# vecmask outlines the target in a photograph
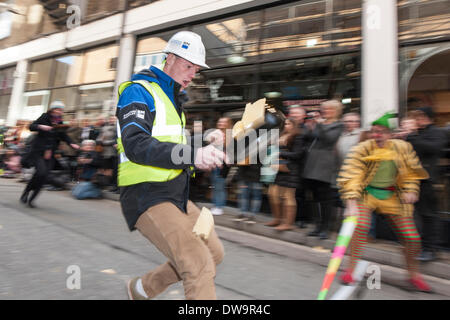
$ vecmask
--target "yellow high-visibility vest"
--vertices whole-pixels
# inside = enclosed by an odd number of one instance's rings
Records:
[[[136,81],[129,81],[122,83],[119,87],[119,97],[125,89],[133,83],[137,83],[143,86],[152,96],[154,100],[156,115],[153,122],[152,133],[152,137],[162,142],[169,142],[179,144],[186,144],[187,140],[184,131],[186,121],[184,113],[182,113],[181,120],[175,106],[157,83],[140,80]],[[175,178],[182,173],[183,169],[169,169],[139,164],[130,161],[126,156],[121,137],[121,132],[119,124],[117,126],[118,137],[117,141],[119,157],[118,174],[118,186],[127,186],[145,182],[160,182],[169,181]]]

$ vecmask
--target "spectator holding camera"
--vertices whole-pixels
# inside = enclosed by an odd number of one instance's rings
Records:
[[[81,151],[82,151],[78,157],[77,161],[80,169],[80,174],[79,178],[83,181],[90,181],[94,178],[96,174],[98,169],[102,167],[102,163],[100,154],[96,150],[96,141],[88,139],[82,142],[82,146]]]
[[[329,100],[322,103],[320,107],[320,114],[315,114],[314,118],[307,123],[307,131],[304,137],[309,143],[303,175],[305,186],[311,190],[314,202],[317,206],[319,215],[316,218],[316,225],[315,230],[309,233],[309,236],[318,236],[322,239],[327,239],[329,223],[337,197],[337,191],[333,188],[339,167],[336,151],[336,144],[340,136],[343,131],[343,127],[339,120],[343,107],[339,101],[333,100]]]

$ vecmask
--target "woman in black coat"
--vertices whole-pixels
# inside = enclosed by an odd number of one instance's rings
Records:
[[[37,134],[32,143],[30,153],[26,156],[31,166],[35,166],[35,172],[21,196],[20,201],[32,208],[34,207],[32,202],[39,193],[46,181],[47,176],[52,169],[55,163],[54,155],[59,145],[60,141],[64,141],[76,150],[80,147],[72,142],[72,141],[63,130],[62,116],[64,105],[61,101],[55,101],[49,106],[49,111],[43,114],[29,126],[30,131],[37,131]],[[30,196],[28,195],[33,191]]]
[[[339,165],[336,149],[336,144],[343,130],[343,125],[339,120],[343,107],[339,101],[333,100],[322,102],[321,109],[321,114],[322,118],[316,119],[309,123],[309,130],[306,132],[305,137],[309,144],[307,152],[306,160],[303,172],[304,184],[312,193],[315,204],[316,203],[319,213],[316,219],[316,229],[308,234],[310,236],[318,236],[322,239],[327,239],[329,223],[337,197],[337,192],[332,188],[334,187]]]

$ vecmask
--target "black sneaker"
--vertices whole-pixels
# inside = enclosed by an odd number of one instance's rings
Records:
[[[28,200],[28,196],[29,192],[24,192],[20,198],[20,201],[24,204],[26,204]]]

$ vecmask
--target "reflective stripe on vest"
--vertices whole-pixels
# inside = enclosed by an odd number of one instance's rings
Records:
[[[186,138],[184,134],[184,128],[186,120],[183,112],[181,119],[174,105],[158,84],[142,80],[132,81],[122,83],[119,87],[119,97],[126,87],[134,83],[142,85],[152,96],[154,100],[155,110],[156,114],[153,122],[152,133],[152,137],[162,142],[169,142],[179,144],[186,144]],[[124,148],[122,143],[120,125],[117,126],[119,161],[118,172],[118,186],[127,186],[145,182],[160,182],[169,181],[175,178],[182,173],[183,169],[168,169],[138,164],[131,161],[126,157]]]

